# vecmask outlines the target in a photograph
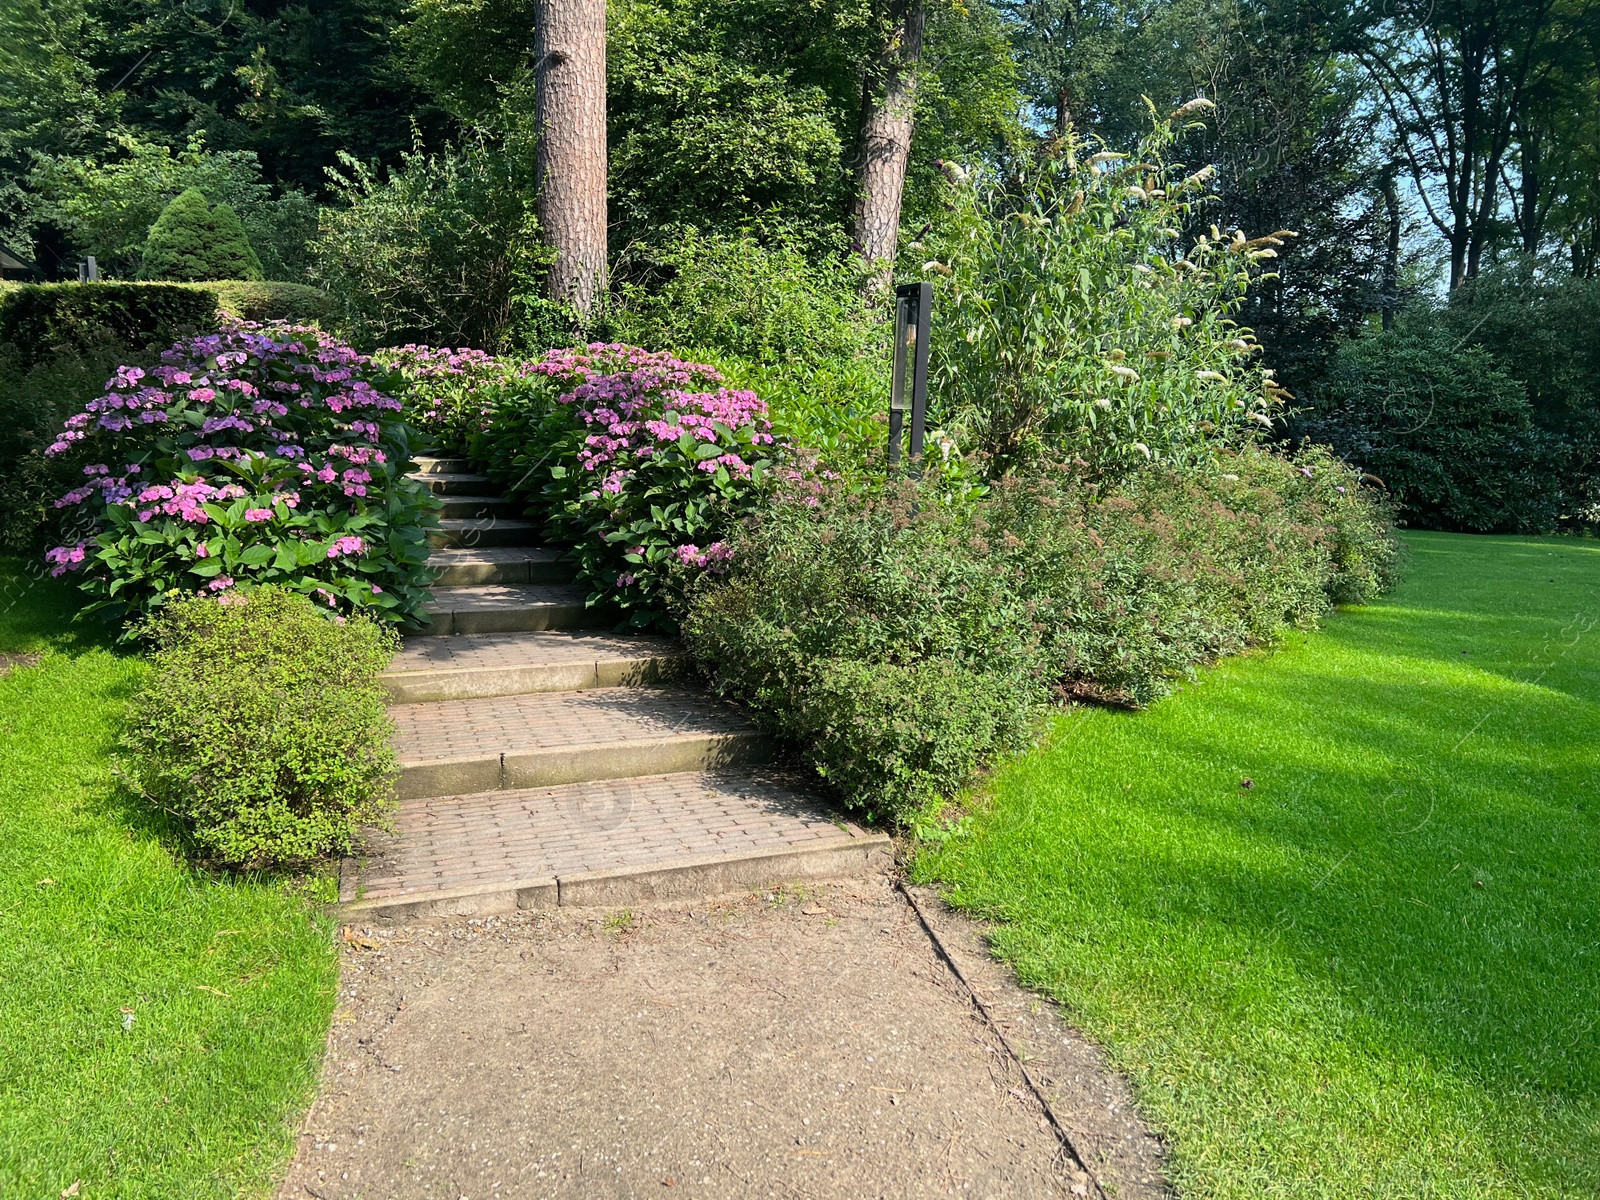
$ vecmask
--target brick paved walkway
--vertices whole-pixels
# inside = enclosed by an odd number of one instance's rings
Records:
[[[442,586],[436,586],[432,629],[409,640],[386,673],[402,771],[394,832],[372,835],[363,858],[345,864],[340,896],[351,910],[378,917],[484,912],[572,903],[615,903],[769,886],[787,879],[847,875],[887,859],[887,840],[846,822],[792,780],[763,767],[770,745],[739,712],[682,682],[687,660],[667,639],[574,631],[593,617],[549,550],[527,544],[529,527],[498,501],[489,519],[463,514],[445,522],[437,549]],[[441,495],[477,501],[489,482],[454,460],[423,460],[420,476]]]

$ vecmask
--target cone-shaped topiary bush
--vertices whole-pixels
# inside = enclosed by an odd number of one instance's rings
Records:
[[[142,278],[181,281],[196,281],[232,279],[257,280],[264,278],[261,264],[236,213],[226,204],[211,206],[200,189],[189,188],[171,201],[162,212],[148,234],[141,269]]]

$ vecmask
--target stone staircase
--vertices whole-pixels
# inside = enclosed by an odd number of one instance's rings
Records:
[[[788,880],[854,875],[889,857],[888,839],[844,821],[769,763],[771,745],[735,710],[695,688],[682,649],[666,638],[602,632],[556,552],[536,544],[537,529],[461,459],[420,459],[418,475],[445,505],[430,560],[439,570],[427,632],[410,637],[385,674],[401,765],[395,830],[371,836],[362,858],[347,860],[341,873],[341,900],[347,913],[365,918],[480,913],[563,904],[622,904],[773,886]]]

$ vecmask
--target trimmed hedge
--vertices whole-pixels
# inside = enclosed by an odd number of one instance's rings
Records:
[[[283,321],[298,323],[323,321],[331,312],[331,301],[327,294],[312,286],[290,282],[230,280],[186,285],[196,290],[210,292],[215,296],[218,309],[241,320],[258,322]]]
[[[18,365],[25,370],[52,357],[99,348],[109,339],[131,348],[170,344],[189,334],[216,328],[218,297],[203,288],[161,283],[28,284],[0,295],[0,343],[15,346]]]

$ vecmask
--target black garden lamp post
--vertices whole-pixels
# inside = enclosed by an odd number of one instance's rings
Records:
[[[907,403],[907,376],[909,368],[911,422],[909,442],[909,456],[914,466],[920,466],[925,435],[929,349],[929,326],[932,303],[932,284],[923,282],[900,285],[896,289],[896,318],[892,384],[889,417],[889,439],[887,461],[891,469],[899,464],[901,437]]]

